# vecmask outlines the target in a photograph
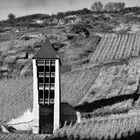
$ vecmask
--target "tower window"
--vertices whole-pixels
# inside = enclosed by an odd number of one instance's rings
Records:
[[[55,77],[51,77],[50,80],[51,83],[55,83]]]
[[[38,77],[38,81],[39,83],[43,83],[44,81],[44,77]],[[45,83],[49,83],[49,77],[45,77]],[[53,77],[51,79],[55,79]],[[53,80],[53,81],[54,81],[55,80]]]
[[[49,66],[45,66],[45,71],[48,72],[49,72]]]
[[[55,65],[55,60],[51,60],[51,64],[54,65]]]
[[[54,90],[51,90],[50,93],[50,98],[53,99],[54,99]]]
[[[45,90],[44,97],[45,99],[48,98],[48,90]]]
[[[55,72],[55,66],[51,66],[51,72]]]
[[[44,66],[38,66],[38,72],[44,72]]]
[[[43,102],[43,90],[39,90],[39,104],[42,104]]]
[[[45,79],[45,83],[49,83],[49,77],[46,77]]]
[[[39,94],[39,104],[46,105],[44,104],[48,105],[46,104],[50,105],[48,104],[54,104],[54,98],[55,94],[54,90],[55,76],[55,60],[38,60],[37,62],[38,78],[38,82],[39,88],[38,86]]]
[[[43,90],[39,90],[39,98],[43,98]]]
[[[38,80],[39,83],[43,83],[43,77],[39,77]]]

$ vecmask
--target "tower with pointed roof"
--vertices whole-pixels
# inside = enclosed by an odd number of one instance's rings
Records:
[[[59,129],[60,119],[60,75],[59,70],[60,62],[59,58],[53,48],[49,40],[48,39],[43,43],[41,48],[33,58],[33,133],[40,134],[44,133],[47,134],[52,134],[58,127]]]

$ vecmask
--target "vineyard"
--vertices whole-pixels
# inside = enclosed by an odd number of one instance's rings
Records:
[[[0,139],[3,140],[20,140],[18,139],[23,140],[49,140],[49,139],[46,135],[42,135],[28,134],[22,134],[18,133],[20,134],[16,133],[18,134],[14,133],[0,133]]]
[[[66,125],[62,128],[59,131],[58,129],[54,135],[54,137],[58,138],[63,139],[63,138],[68,139],[72,138],[76,140],[77,139],[83,140],[86,139],[106,140],[111,139],[122,139],[127,137],[128,138],[136,133],[140,132],[140,112],[137,110],[134,112],[122,115],[112,115],[108,117],[98,117],[87,120],[78,124],[79,123],[74,124]]]
[[[32,92],[32,77],[26,77],[28,78],[21,77],[19,78],[13,79],[9,79],[1,80],[0,83],[0,90],[1,88],[0,95],[0,122],[6,122],[10,121],[10,120],[18,117],[23,114],[23,113],[29,109],[31,110],[33,105],[32,104],[33,97]]]
[[[90,68],[92,69],[78,70],[71,72],[64,73],[61,77],[61,83],[62,89],[61,93],[62,101],[67,102],[71,105],[74,106],[78,105],[78,104],[81,100],[87,93],[89,89],[93,84],[100,71],[100,69],[96,68]]]
[[[103,63],[110,62],[118,60],[126,59],[134,57],[138,57],[140,53],[140,34],[138,33],[134,34],[104,34],[102,37],[102,38],[98,44],[91,58],[91,63],[95,64],[99,64]]]
[[[32,86],[33,83],[32,78],[31,76],[27,77],[21,76],[23,77],[7,79],[0,80],[0,90],[1,88],[0,95],[0,121],[3,122],[7,122],[21,115],[26,111],[29,109],[30,110],[32,110],[33,104],[32,105],[33,98],[33,94],[32,96],[33,91]],[[84,71],[78,71],[66,73],[61,76],[62,83],[61,96],[61,100],[62,102],[66,102],[73,106],[77,105],[86,93],[89,88],[93,83],[95,79],[99,72],[99,70],[97,69],[88,69]]]
[[[61,102],[66,102],[72,106],[84,105],[84,108],[93,106],[93,110],[98,114],[104,110],[106,112],[110,112],[116,108],[121,109],[121,107],[127,108],[129,109],[133,107],[132,103],[135,102],[135,106],[138,107],[140,102],[139,95],[140,91],[139,90],[139,73],[140,65],[139,60],[133,60],[126,65],[110,66],[101,68],[95,67],[91,68],[87,68],[83,70],[77,70],[69,72],[63,73],[61,76]],[[0,90],[1,88],[0,97],[0,121],[4,122],[8,122],[11,118],[15,118],[19,116],[28,109],[32,110],[32,77],[24,77],[6,79],[0,80]],[[90,104],[87,107],[85,104],[85,102]]]
[[[110,103],[110,106],[112,102],[118,102],[135,97],[136,95],[140,93],[137,91],[139,86],[140,78],[139,80],[140,75],[139,71],[140,67],[139,63],[139,59],[129,61],[127,64],[116,65],[112,66],[105,66],[101,68],[99,73],[91,87],[88,91],[88,92],[81,101],[80,104],[84,104],[86,102],[91,103],[95,102],[94,106],[98,106],[98,107],[102,104],[106,102]],[[105,99],[107,100],[102,100]]]

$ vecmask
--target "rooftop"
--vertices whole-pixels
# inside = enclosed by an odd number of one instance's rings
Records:
[[[34,59],[58,59],[58,57],[54,49],[53,48],[53,47],[50,42],[49,39],[46,39],[45,42],[42,43],[42,47],[40,49],[35,55],[33,58]]]

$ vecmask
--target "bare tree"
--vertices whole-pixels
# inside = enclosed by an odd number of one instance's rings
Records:
[[[103,11],[103,4],[99,1],[97,1],[93,3],[91,7],[91,10],[96,12],[100,12]]]

